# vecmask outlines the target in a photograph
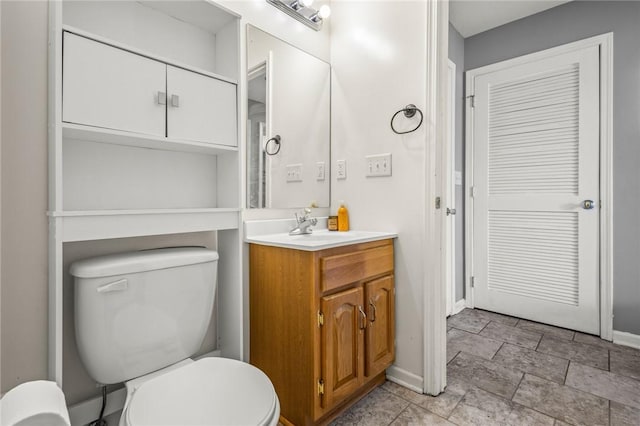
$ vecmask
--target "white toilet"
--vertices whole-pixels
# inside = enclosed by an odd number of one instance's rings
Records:
[[[76,338],[81,358],[91,378],[102,384],[126,382],[127,396],[120,426],[203,425],[277,425],[280,411],[279,401],[272,384],[262,371],[246,363],[230,359],[209,357],[194,361],[189,358],[199,349],[209,325],[216,292],[218,253],[204,248],[171,248],[120,254],[87,259],[73,263],[70,270],[75,279],[75,316]]]

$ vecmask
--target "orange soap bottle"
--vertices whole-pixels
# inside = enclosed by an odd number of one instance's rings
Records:
[[[340,206],[338,210],[338,231],[349,231],[349,217],[347,208],[345,206],[344,201],[339,201]]]

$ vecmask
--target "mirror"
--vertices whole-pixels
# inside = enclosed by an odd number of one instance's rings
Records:
[[[330,65],[319,59],[255,27],[247,25],[248,106],[247,123],[247,208],[302,208],[314,204],[318,207],[329,207],[330,200]]]

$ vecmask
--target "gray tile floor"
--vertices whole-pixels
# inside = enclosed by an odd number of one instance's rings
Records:
[[[480,310],[467,309],[448,319],[447,357],[448,361],[448,385],[444,393],[436,397],[419,394],[390,382],[376,389],[335,420],[331,425],[506,425],[640,425],[640,351],[611,343],[589,335]]]

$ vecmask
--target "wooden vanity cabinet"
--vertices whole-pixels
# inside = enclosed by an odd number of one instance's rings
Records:
[[[305,425],[325,424],[376,386],[384,382],[385,370],[394,361],[394,315],[393,240],[389,239],[317,251],[307,251],[250,244],[250,362],[265,372],[273,383],[281,403],[281,420],[284,424]]]

